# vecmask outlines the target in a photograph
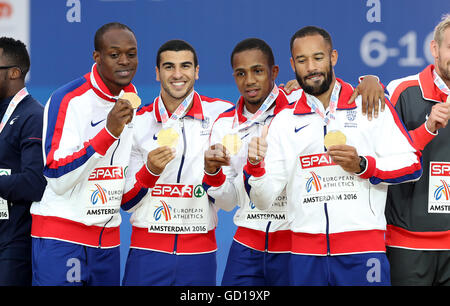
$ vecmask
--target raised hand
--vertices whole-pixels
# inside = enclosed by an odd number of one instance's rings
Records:
[[[168,163],[175,158],[175,149],[167,146],[162,146],[164,147],[159,147],[149,152],[147,158],[147,168],[154,174],[158,175],[162,173]]]
[[[346,171],[352,173],[359,173],[361,169],[360,168],[360,158],[355,148],[351,146],[347,145],[333,145],[328,148],[327,153],[331,158],[334,163],[342,167]]]
[[[212,174],[216,173],[222,166],[230,166],[230,156],[226,148],[222,144],[218,143],[213,145],[205,152],[204,157],[204,169],[206,173]]]
[[[133,109],[129,101],[122,99],[118,99],[114,106],[108,114],[107,119],[106,126],[109,132],[113,134],[115,137],[119,137],[123,130],[126,124],[130,123],[133,117]]]
[[[265,157],[267,150],[268,146],[266,140],[268,132],[268,126],[266,125],[267,126],[263,126],[262,132],[260,137],[253,137],[250,142],[248,146],[248,159],[250,163],[255,165],[261,162]]]
[[[369,75],[364,77],[360,84],[356,87],[353,93],[348,102],[348,104],[353,103],[357,96],[362,95],[362,114],[365,115],[367,114],[368,119],[371,120],[373,115],[376,119],[378,116],[379,110],[381,106],[381,111],[384,111],[385,107],[385,99],[384,92],[383,88],[379,82],[378,78]]]
[[[297,89],[301,88],[297,80],[295,79],[289,81],[285,84],[280,84],[279,86],[284,88],[284,91],[288,94],[289,94],[293,91]]]
[[[427,120],[426,124],[427,128],[430,132],[434,133],[441,128],[445,128],[447,125],[450,118],[450,96],[448,96],[447,101],[444,103],[437,103],[433,106],[430,114]]]

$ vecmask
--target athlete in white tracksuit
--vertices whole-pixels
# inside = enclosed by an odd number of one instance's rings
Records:
[[[389,265],[385,253],[385,242],[384,235],[386,227],[384,212],[388,184],[417,180],[422,173],[421,154],[417,151],[397,115],[387,100],[388,110],[383,112],[374,120],[364,119],[360,96],[352,103],[347,103],[353,90],[350,85],[335,77],[334,68],[338,58],[337,51],[333,49],[331,37],[326,30],[312,26],[306,26],[296,32],[291,39],[291,66],[304,93],[293,109],[285,109],[276,116],[269,129],[265,129],[261,137],[255,138],[249,143],[247,164],[244,168],[244,178],[250,186],[248,191],[250,198],[258,209],[267,209],[281,190],[286,189],[292,234],[290,281],[294,285],[390,285]]]
[[[291,236],[286,208],[286,195],[284,191],[279,194],[269,210],[262,211],[256,208],[249,198],[242,177],[242,170],[245,165],[247,157],[247,145],[251,138],[260,136],[263,125],[269,125],[276,114],[286,107],[292,107],[288,101],[299,97],[300,89],[288,96],[280,89],[277,98],[273,101],[273,105],[247,127],[238,130],[237,133],[242,142],[239,152],[231,157],[230,166],[223,167],[218,173],[211,174],[205,173],[203,183],[210,197],[214,199],[216,205],[224,210],[231,211],[235,206],[239,206],[234,216],[234,223],[238,226],[230,252],[222,283],[224,285],[280,285],[287,284],[287,270],[282,266],[287,263],[290,248],[290,240]],[[210,145],[221,143],[223,138],[232,130],[234,122],[240,125],[250,122],[252,114],[245,110],[242,96],[235,107],[221,115],[214,124],[211,134]]]
[[[335,117],[328,124],[324,124],[324,119],[313,110],[317,105],[322,114],[327,113],[320,104],[313,105],[312,97],[304,93],[293,109],[285,109],[276,116],[271,124],[267,138],[267,153],[263,163],[255,165],[248,162],[244,169],[245,176],[248,180],[250,197],[257,208],[267,209],[285,187],[288,201],[288,210],[293,219],[291,226],[292,234],[292,245],[291,272],[293,284],[320,284],[324,282],[340,284],[363,284],[367,274],[360,271],[361,266],[360,261],[375,258],[385,266],[382,282],[389,282],[388,264],[385,258],[385,243],[384,236],[386,228],[384,209],[388,184],[417,180],[421,174],[420,152],[416,151],[408,135],[389,102],[387,111],[381,112],[378,119],[369,121],[361,114],[360,97],[353,105],[345,103],[352,92],[352,86],[336,78],[340,86]],[[331,160],[324,145],[324,136],[331,130],[339,130],[346,135],[347,145],[355,147],[367,164],[363,172],[357,175],[345,171]],[[342,260],[358,269],[340,270],[339,265],[330,264],[336,260]],[[329,258],[329,273],[322,269],[325,265],[316,261],[324,258]],[[359,258],[362,253],[365,259]]]

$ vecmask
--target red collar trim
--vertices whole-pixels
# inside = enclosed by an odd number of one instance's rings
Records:
[[[109,89],[104,83],[99,74],[97,68],[97,64],[95,63],[92,68],[92,69],[91,73],[86,74],[85,77],[90,83],[91,87],[96,94],[103,99],[112,102],[116,102],[117,98],[113,95],[112,94]],[[134,85],[130,83],[126,86],[123,89],[124,92],[130,92],[137,93],[136,89]],[[97,87],[92,83],[90,78],[91,76],[94,78],[97,85]]]
[[[289,102],[285,95],[285,93],[281,90],[280,90],[275,102],[274,114],[276,114],[282,110],[285,106],[289,105]],[[238,107],[236,111],[238,115],[239,124],[241,124],[247,121],[247,118],[243,115],[244,103],[244,98],[241,96],[238,101]]]
[[[433,73],[434,65],[428,65],[423,71],[419,73],[419,85],[421,89],[422,93],[424,99],[431,100],[437,102],[442,102],[446,101],[447,95],[444,93],[435,85]]]
[[[239,123],[240,124],[241,124],[247,121],[247,118],[243,115],[244,107],[245,101],[244,103],[244,98],[241,96],[238,101],[238,108],[236,110]]]
[[[193,100],[192,102],[192,106],[189,110],[185,115],[199,120],[204,120],[203,110],[200,95],[196,92],[194,92]],[[158,122],[162,122],[160,115],[159,108],[159,97],[157,97],[154,101],[153,105],[154,105],[153,109],[155,114],[155,118]],[[172,114],[168,112],[169,118]]]

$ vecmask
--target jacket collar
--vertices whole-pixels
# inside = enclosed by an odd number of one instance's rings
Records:
[[[94,92],[100,97],[105,100],[112,102],[116,102],[119,96],[114,96],[110,91],[101,78],[98,72],[96,63],[91,67],[91,72],[85,75],[85,78],[89,81]],[[122,89],[125,92],[130,92],[137,93],[136,89],[134,85],[130,83]]]
[[[194,95],[191,103],[192,107],[189,110],[185,115],[199,120],[204,120],[204,117],[202,104],[200,95],[196,92],[194,92]],[[160,123],[162,122],[159,110],[159,100],[160,96],[158,96],[154,101],[153,105],[154,105],[153,109],[156,121]],[[171,115],[168,111],[168,115],[171,116]]]
[[[275,102],[274,114],[276,114],[289,104],[288,100],[282,90],[280,90]],[[247,118],[243,115],[244,107],[244,99],[241,95],[237,103],[238,107],[234,109],[237,113],[239,124],[241,124],[247,121]],[[271,109],[273,107],[271,106],[267,111]]]
[[[446,101],[447,95],[440,90],[435,84],[433,75],[434,65],[428,65],[423,71],[419,73],[419,85],[421,89],[423,98],[427,100],[431,100],[437,102],[442,102]]]
[[[343,110],[356,108],[355,101],[351,104],[347,103],[351,96],[353,92],[353,87],[349,84],[338,78],[335,79],[341,84],[341,88],[338,101],[337,110]],[[294,109],[294,115],[301,115],[313,113],[312,109],[310,107],[307,102],[307,98],[305,92],[303,92],[300,98],[297,102]]]

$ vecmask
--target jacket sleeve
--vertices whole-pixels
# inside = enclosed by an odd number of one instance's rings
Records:
[[[66,107],[56,98],[50,98],[45,107],[44,112],[43,142],[44,168],[44,174],[47,179],[49,185],[56,194],[63,194],[75,186],[95,168],[96,164],[101,160],[108,150],[117,140],[105,127],[96,135],[90,139],[85,139],[83,133],[86,129],[87,119],[81,114],[79,114],[76,107],[71,107],[71,103]]]
[[[142,204],[142,200],[155,185],[160,176],[152,173],[146,166],[146,160],[136,145],[133,145],[131,152],[130,160],[126,175],[126,178],[124,194],[122,198],[121,208],[125,211],[129,212],[133,212]]]
[[[236,174],[232,171],[231,167],[222,167],[217,173],[213,174],[204,173],[203,182],[203,186],[209,197],[214,203],[217,207],[222,209],[226,211],[231,211],[235,207],[238,202],[237,196],[238,192],[237,192],[235,184],[239,183],[236,179]]]
[[[243,170],[242,177],[246,192],[257,209],[264,210],[270,207],[285,187],[289,176],[289,170],[287,166],[287,158],[285,154],[288,149],[288,143],[284,139],[285,135],[282,116],[277,115],[271,123],[267,137],[268,149],[266,153],[265,159],[256,165],[252,165],[248,160]]]
[[[388,95],[391,102],[398,114],[401,120],[404,120],[404,114],[405,108],[409,107],[410,104],[408,104],[404,97],[404,95],[398,81],[394,81],[389,83],[386,90]],[[426,126],[426,119],[425,122],[417,128],[409,129],[409,133],[414,144],[416,148],[422,151],[426,146],[430,142],[431,142],[438,133],[439,132],[433,133],[428,130]]]
[[[364,156],[367,160],[367,166],[365,171],[358,176],[367,179],[373,184],[377,184],[381,183],[388,184],[396,184],[418,180],[422,173],[422,163],[421,152],[415,146],[411,137],[404,126],[391,103],[387,99],[385,104],[389,107],[380,117],[381,120],[376,120],[376,130],[381,132],[374,135],[376,156]]]
[[[23,118],[24,122],[20,129],[20,142],[19,146],[20,150],[20,171],[6,176],[0,176],[0,197],[19,205],[22,201],[27,202],[40,201],[46,185],[46,181],[42,173],[43,169],[42,152],[42,107],[37,111],[26,118]]]

